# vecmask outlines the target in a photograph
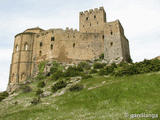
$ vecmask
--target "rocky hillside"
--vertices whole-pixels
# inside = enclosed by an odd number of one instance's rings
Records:
[[[107,65],[101,61],[89,62],[83,62],[77,65],[65,65],[54,62],[53,63],[43,62],[39,64],[39,71],[35,77],[22,84],[18,87],[16,87],[16,91],[13,92],[8,96],[6,92],[0,94],[0,119],[5,120],[127,120],[134,117],[133,114],[137,114],[144,113],[148,114],[151,113],[160,115],[160,93],[160,61],[156,59],[152,60],[145,60],[142,62],[129,64],[125,63]]]

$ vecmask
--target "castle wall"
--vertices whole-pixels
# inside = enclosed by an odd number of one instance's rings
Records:
[[[111,63],[114,62],[129,61],[130,56],[129,51],[129,45],[128,41],[124,35],[124,32],[122,27],[119,21],[117,19],[116,21],[107,23],[104,31],[105,37],[104,51],[105,55],[104,55],[106,60]]]
[[[37,62],[45,60],[54,59],[63,62],[69,62],[93,59],[103,53],[104,46],[103,48],[104,41],[103,38],[103,34],[97,33],[98,34],[88,33],[81,33],[75,30],[74,31],[70,29],[67,30],[50,30],[43,33],[38,34],[36,38],[35,39],[35,43],[33,57],[37,59],[36,60]],[[54,40],[51,39],[54,38]],[[52,46],[53,48],[50,47]]]

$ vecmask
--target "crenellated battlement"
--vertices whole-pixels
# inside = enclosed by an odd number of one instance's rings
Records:
[[[102,11],[104,12],[105,11],[103,7],[98,7],[100,8],[91,9],[84,11],[80,12],[80,15],[82,15],[85,16],[83,15],[95,14],[99,12],[103,12]]]

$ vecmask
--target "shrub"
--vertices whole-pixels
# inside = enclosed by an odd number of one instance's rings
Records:
[[[105,75],[106,71],[103,69],[99,69],[101,70],[97,73],[100,75]]]
[[[32,91],[32,88],[29,86],[25,85],[21,85],[21,87],[19,88],[21,88],[23,93],[28,93]]]
[[[45,82],[43,81],[41,82],[39,82],[37,86],[37,87],[42,88],[45,86]]]
[[[46,61],[43,61],[39,63],[38,66],[39,72],[40,74],[43,73],[46,63]]]
[[[4,99],[9,96],[8,92],[4,91],[5,92],[0,93],[0,102]]]
[[[64,76],[67,77],[73,77],[77,76],[81,74],[82,70],[80,67],[78,68],[75,66],[72,67],[71,65],[64,73]]]
[[[43,90],[39,89],[36,91],[36,95],[39,96],[43,93]]]
[[[104,53],[102,53],[99,57],[100,59],[104,59]]]
[[[52,74],[59,70],[60,65],[58,64],[60,63],[56,63],[55,60],[52,64],[52,67],[50,69],[50,73]]]
[[[59,81],[55,84],[52,86],[52,92],[56,92],[58,90],[67,86],[67,83],[65,81],[61,80],[62,81]]]
[[[87,79],[92,78],[92,76],[87,74],[83,74],[82,77],[82,79]]]
[[[83,89],[83,85],[77,84],[72,86],[68,89],[71,91],[79,91]]]
[[[31,104],[36,105],[40,102],[40,97],[36,98],[32,98],[34,99],[31,101]]]
[[[91,66],[86,62],[80,62],[77,67],[79,67],[83,69],[89,70]]]
[[[97,70],[95,69],[91,69],[90,74],[97,73]]]
[[[57,71],[51,75],[51,79],[53,80],[57,80],[65,75],[64,74],[62,71]]]
[[[41,73],[39,73],[36,77],[35,79],[37,80],[41,80],[45,79],[45,76]]]
[[[93,65],[94,69],[99,69],[104,68],[105,65],[106,67],[106,64],[104,63],[94,63]]]

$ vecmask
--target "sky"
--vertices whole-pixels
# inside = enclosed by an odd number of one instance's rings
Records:
[[[28,28],[38,27],[38,26],[44,29],[57,28],[61,28],[65,29],[67,27],[75,29],[79,29],[79,12],[90,9],[97,8],[103,6],[106,12],[108,22],[113,21],[119,19],[124,29],[125,34],[129,41],[130,47],[130,52],[132,60],[135,62],[141,61],[145,59],[150,59],[160,55],[160,49],[159,51],[160,45],[160,0],[0,0],[0,61],[0,91],[6,90],[8,82],[10,65],[11,61],[13,47],[14,41],[14,36]]]

